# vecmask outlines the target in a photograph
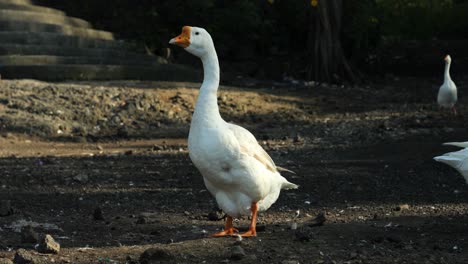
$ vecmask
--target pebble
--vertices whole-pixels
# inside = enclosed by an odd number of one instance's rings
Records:
[[[50,264],[50,260],[42,258],[43,257],[38,256],[27,250],[23,249],[18,249],[14,257],[13,263],[16,264]]]
[[[89,179],[88,175],[83,173],[79,174],[73,177],[73,180],[78,181],[76,182],[82,183],[82,184],[87,182]]]
[[[230,258],[234,260],[239,260],[243,259],[246,255],[245,251],[244,250],[241,246],[237,245],[231,248],[231,253]]]
[[[394,209],[397,211],[409,210],[409,205],[407,204],[402,204],[398,206]]]
[[[42,237],[39,243],[37,250],[40,253],[50,253],[55,254],[59,253],[60,249],[60,244],[55,241],[51,235],[47,234],[43,237]]]
[[[211,211],[208,215],[208,220],[213,221],[218,221],[222,219],[223,218],[223,214],[219,211]]]

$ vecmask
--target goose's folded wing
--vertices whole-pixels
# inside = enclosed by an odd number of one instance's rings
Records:
[[[283,171],[287,171],[293,173],[295,173],[287,169],[276,166],[274,162],[265,150],[260,146],[255,138],[249,131],[244,128],[234,124],[229,124],[228,127],[233,134],[239,142],[240,150],[241,152],[250,156],[256,159],[261,163],[269,170],[273,172]]]

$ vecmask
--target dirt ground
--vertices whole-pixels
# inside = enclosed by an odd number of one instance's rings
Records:
[[[149,263],[367,263],[468,263],[468,186],[455,170],[433,161],[432,157],[456,149],[442,146],[443,141],[468,141],[467,127],[468,109],[464,90],[467,82],[459,80],[458,117],[437,110],[435,99],[440,79],[386,78],[368,85],[348,86],[322,85],[315,87],[281,83],[261,83],[220,87],[219,102],[223,117],[250,129],[279,166],[291,169],[298,174],[284,174],[290,181],[300,185],[298,190],[283,191],[279,199],[268,211],[261,214],[258,236],[240,241],[236,237],[210,238],[209,234],[223,227],[222,213],[217,212],[216,203],[204,187],[202,178],[188,157],[186,137],[199,83],[127,82],[47,83],[28,80],[0,80],[0,200],[11,200],[12,214],[0,217],[0,258],[13,259],[16,251],[22,247],[33,255],[36,263],[139,263],[141,254],[148,249],[153,249]],[[62,245],[59,254],[39,254],[34,248],[36,243],[25,243],[21,231],[28,225],[39,234],[50,234]],[[322,226],[313,225],[315,217],[323,212],[326,220]],[[246,217],[235,223],[242,229],[247,227],[250,220]],[[95,211],[102,210],[102,219]],[[240,246],[245,254],[238,254]]]

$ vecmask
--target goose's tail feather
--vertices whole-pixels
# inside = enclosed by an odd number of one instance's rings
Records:
[[[434,157],[434,160],[439,162],[444,163],[452,167],[458,171],[464,177],[467,184],[468,184],[468,156],[466,156],[466,149],[465,149],[461,151],[448,153],[443,155]]]
[[[282,189],[288,190],[291,189],[295,189],[299,188],[299,185],[294,184],[287,181],[282,184]]]
[[[468,146],[468,142],[445,142],[447,143],[443,143],[443,145],[447,145],[459,147],[463,148],[467,148]]]

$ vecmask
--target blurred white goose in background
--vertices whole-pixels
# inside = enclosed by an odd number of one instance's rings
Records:
[[[457,101],[457,88],[455,84],[452,80],[450,75],[450,71],[451,59],[450,55],[446,55],[445,59],[445,62],[444,81],[442,85],[439,89],[437,100],[438,104],[439,104],[440,108],[450,108],[453,114],[457,114],[456,110],[455,105]]]
[[[206,187],[215,198],[220,208],[227,214],[227,218],[224,230],[213,235],[218,236],[234,235],[239,231],[233,227],[233,219],[245,215],[253,214],[249,230],[241,235],[246,236],[256,236],[256,230],[257,212],[268,209],[278,198],[281,189],[294,189],[299,187],[287,181],[278,171],[282,169],[276,166],[270,157],[258,143],[254,136],[247,130],[239,126],[225,122],[220,115],[217,100],[217,92],[219,84],[220,73],[217,55],[212,38],[204,28],[184,26],[180,35],[171,39],[169,43],[180,46],[190,53],[200,58],[203,64],[204,76],[195,108],[191,123],[188,142],[189,154],[192,161],[203,176]]]
[[[448,142],[443,145],[449,145],[453,146],[462,147],[463,149],[459,151],[446,153],[440,156],[434,157],[434,160],[444,163],[452,167],[458,171],[464,177],[467,184],[468,184],[468,142]]]

